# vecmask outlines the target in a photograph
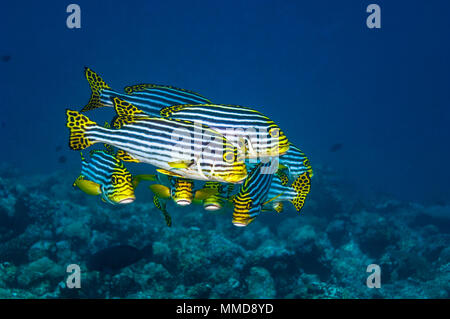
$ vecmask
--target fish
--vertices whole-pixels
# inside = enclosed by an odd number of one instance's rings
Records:
[[[290,146],[287,152],[279,157],[279,164],[282,169],[287,169],[290,177],[294,179],[306,172],[308,172],[310,179],[313,175],[313,171],[309,160],[303,152],[296,146],[291,143],[290,142]]]
[[[239,149],[244,158],[257,158],[279,156],[286,153],[289,148],[289,142],[283,131],[271,120],[266,116],[252,108],[236,105],[214,104],[187,105],[179,105],[166,107],[160,111],[161,116],[169,118],[190,121],[208,126],[224,135],[229,141]]]
[[[100,126],[78,111],[66,110],[67,126],[70,132],[69,143],[70,148],[74,150],[82,150],[96,143],[105,143],[113,146],[123,151],[137,161],[153,165],[161,169],[166,173],[173,172],[177,176],[181,176],[188,179],[201,180],[210,180],[222,182],[241,183],[247,176],[245,162],[237,157],[237,149],[226,140],[224,136],[206,126],[199,125],[192,122],[133,115],[140,112],[133,105],[114,97],[115,108],[118,112],[118,116],[113,124],[120,123],[120,129],[109,129]]]
[[[3,55],[1,58],[2,61],[5,62],[9,62],[11,60],[11,56],[9,55]]]
[[[272,209],[280,212],[283,208],[282,202],[289,201],[293,204],[297,211],[301,210],[304,204],[306,197],[310,190],[310,182],[309,173],[305,172],[296,178],[290,186],[283,185],[282,181],[275,173],[267,171],[272,164],[271,162],[265,163],[261,162],[254,166],[247,178],[241,186],[239,193],[233,197],[234,209],[232,222],[235,226],[244,227],[248,225],[263,211],[263,207],[269,205],[272,201]]]
[[[167,86],[161,86],[149,84],[134,85],[125,88],[126,94],[120,94],[110,89],[100,76],[87,67],[84,71],[92,90],[91,98],[88,104],[83,108],[82,112],[87,110],[105,106],[115,107],[111,100],[117,97],[135,106],[145,114],[150,116],[176,119],[189,121],[206,125],[224,135],[240,152],[246,158],[255,158],[281,155],[287,152],[289,145],[287,137],[275,123],[266,116],[251,108],[235,105],[214,104],[200,94],[194,92]]]
[[[143,258],[147,258],[152,256],[152,246],[151,244],[140,249],[130,245],[117,245],[103,249],[89,256],[88,255],[86,266],[91,270],[95,270],[105,272],[115,272],[125,267],[133,264],[137,262]]]
[[[133,180],[132,176],[123,163],[114,156],[106,151],[100,150],[95,150],[91,152],[89,161],[88,162],[81,153],[82,161],[82,167],[80,176],[75,181],[73,185],[89,195],[102,195],[103,201],[112,204],[127,204],[132,203],[135,199]]]
[[[342,150],[343,144],[339,143],[335,143],[337,144],[333,144],[330,148],[330,152],[335,152],[340,150],[341,148]]]
[[[85,67],[85,76],[90,86],[92,92],[89,102],[80,112],[84,112],[102,107],[113,107],[112,98],[117,97],[133,104],[150,116],[159,117],[160,110],[165,107],[173,105],[188,104],[194,104],[211,103],[210,100],[195,92],[166,85],[148,84],[140,84],[125,87],[125,94],[116,91],[110,88],[100,76],[90,68]]]
[[[261,162],[255,165],[242,185],[238,193],[233,199],[234,205],[234,209],[232,221],[233,225],[240,227],[244,227],[251,223],[260,213],[263,205],[267,198],[274,175],[275,174],[262,174],[262,169],[268,169],[272,164],[271,162],[263,163]]]

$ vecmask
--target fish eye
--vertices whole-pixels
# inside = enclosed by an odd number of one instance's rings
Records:
[[[233,163],[235,160],[235,156],[234,152],[228,151],[226,151],[223,156],[223,160],[228,163]]]
[[[279,137],[280,132],[279,128],[273,128],[269,130],[269,133],[271,137],[275,138]]]
[[[127,176],[126,179],[127,182],[131,183],[132,181],[132,180],[131,176]]]

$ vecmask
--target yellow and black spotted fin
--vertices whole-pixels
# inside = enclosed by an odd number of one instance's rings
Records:
[[[113,97],[112,100],[114,108],[117,114],[117,116],[114,120],[113,124],[115,128],[120,129],[124,125],[133,123],[136,121],[136,117],[149,117],[145,113],[132,104],[117,97]]]
[[[101,77],[88,67],[85,67],[85,76],[89,83],[90,87],[92,91],[90,99],[88,103],[81,111],[82,112],[106,106],[101,101],[101,97],[102,91],[106,89],[110,89],[110,87],[105,83]]]
[[[121,150],[118,150],[115,157],[120,160],[121,160],[125,162],[132,162],[139,163],[140,161],[134,158],[129,154],[125,151]]]
[[[291,201],[297,211],[300,211],[304,205],[306,197],[310,191],[311,186],[310,181],[310,177],[308,172],[306,172],[302,174],[293,182],[292,187],[295,191],[296,195]]]
[[[86,148],[96,143],[97,142],[86,138],[85,133],[87,128],[96,126],[97,124],[84,115],[83,115],[77,111],[66,110],[66,114],[67,120],[66,125],[70,131],[69,143],[69,147],[74,150],[81,150]]]
[[[159,184],[154,184],[149,186],[150,190],[159,197],[164,199],[169,198],[171,197],[171,193],[169,188],[163,185]]]

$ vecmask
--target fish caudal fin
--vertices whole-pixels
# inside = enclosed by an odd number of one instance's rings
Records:
[[[66,126],[70,129],[69,145],[71,149],[76,150],[82,150],[96,143],[96,141],[89,140],[85,135],[87,127],[91,127],[96,126],[96,123],[92,121],[87,117],[78,112],[79,111],[66,110],[67,121]]]
[[[88,67],[85,67],[85,76],[89,83],[90,87],[92,91],[90,99],[88,103],[81,111],[82,112],[106,106],[105,104],[101,102],[101,97],[103,90],[111,88],[105,83],[101,77]]]
[[[297,211],[300,211],[304,205],[306,197],[310,191],[311,186],[310,183],[310,177],[308,172],[306,172],[302,174],[293,182],[292,187],[295,191],[296,195],[295,196],[291,201]]]

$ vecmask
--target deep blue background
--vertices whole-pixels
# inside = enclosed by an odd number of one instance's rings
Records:
[[[46,172],[66,166],[68,174],[76,178],[80,166],[78,153],[66,149],[68,134],[65,125],[64,110],[69,107],[79,109],[87,103],[90,92],[83,75],[83,68],[86,64],[102,75],[109,85],[119,91],[126,85],[142,82],[168,84],[196,91],[216,102],[252,106],[266,114],[279,124],[291,140],[309,156],[313,166],[318,163],[331,166],[347,181],[362,190],[393,193],[400,198],[433,201],[449,198],[450,162],[449,136],[450,58],[450,1],[266,1],[73,1],[10,1],[2,3],[0,25],[0,55],[11,55],[11,61],[0,62],[1,160],[13,163],[27,172]],[[382,8],[382,30],[371,30],[366,27],[366,6],[374,2]],[[81,29],[66,29],[66,6],[73,2],[81,5]],[[63,153],[70,159],[67,164],[59,164],[56,159]],[[342,142],[343,149],[330,153],[330,146]],[[57,145],[64,145],[64,153],[54,151]]]

